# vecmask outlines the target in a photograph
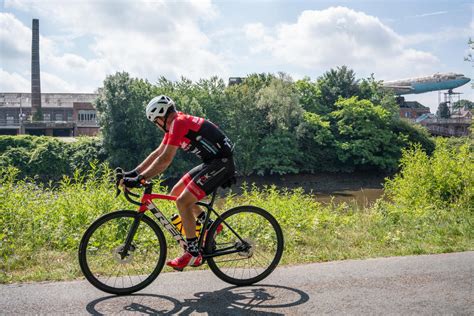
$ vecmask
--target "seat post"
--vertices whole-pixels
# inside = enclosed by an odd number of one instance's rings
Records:
[[[212,195],[211,200],[209,204],[210,207],[212,207],[214,203],[218,188],[217,188],[213,191]]]

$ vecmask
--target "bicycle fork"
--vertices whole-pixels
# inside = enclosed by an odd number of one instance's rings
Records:
[[[119,253],[121,257],[121,260],[124,260],[129,255],[129,251],[132,245],[132,241],[138,229],[138,227],[142,218],[144,214],[145,213],[138,213],[136,217],[135,217],[131,227],[127,235],[127,237],[124,246]]]

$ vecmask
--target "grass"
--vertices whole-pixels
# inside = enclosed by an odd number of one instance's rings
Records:
[[[270,211],[281,225],[285,236],[285,250],[281,264],[296,264],[358,258],[438,253],[474,250],[474,226],[473,197],[474,185],[473,158],[470,147],[448,148],[441,140],[434,155],[429,157],[416,147],[405,152],[402,162],[402,171],[392,180],[387,180],[385,198],[366,208],[359,208],[356,203],[323,205],[301,190],[279,190],[274,187],[258,188],[254,186],[244,187],[242,195],[238,196],[230,194],[217,204],[222,211],[239,205],[255,205]],[[131,205],[122,198],[114,198],[114,188],[108,177],[110,170],[105,166],[94,168],[86,177],[77,172],[73,178],[65,178],[59,183],[42,186],[16,178],[17,170],[11,168],[0,172],[0,283],[55,280],[68,280],[82,277],[77,260],[77,249],[81,236],[89,225],[98,217],[113,210],[130,209]],[[181,251],[165,231],[168,244],[168,259],[178,255]],[[169,217],[176,211],[173,202],[161,202],[158,207]],[[157,186],[157,191],[165,191],[162,187]]]

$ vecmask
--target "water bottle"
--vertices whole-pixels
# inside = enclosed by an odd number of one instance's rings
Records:
[[[181,217],[177,214],[173,214],[171,218],[171,222],[182,235],[185,235],[184,230],[184,228],[182,224]]]
[[[180,215],[176,214],[173,214],[171,218],[171,222],[182,235],[185,236],[185,232]],[[202,225],[200,221],[196,221],[196,237],[199,237]]]

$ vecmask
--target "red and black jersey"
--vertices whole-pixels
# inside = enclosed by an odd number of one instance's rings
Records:
[[[213,123],[205,119],[178,112],[170,127],[169,132],[165,133],[162,143],[181,147],[184,151],[189,152],[194,154],[205,162],[220,158],[232,157],[233,149],[233,145],[229,138]]]

